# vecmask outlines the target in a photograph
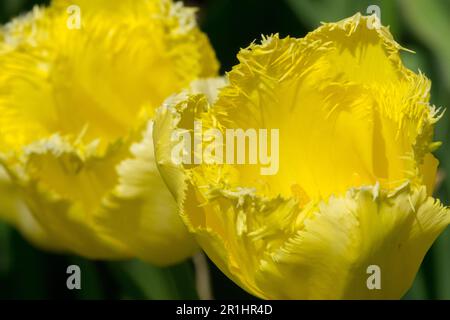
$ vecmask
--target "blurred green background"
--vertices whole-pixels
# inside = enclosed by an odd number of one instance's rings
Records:
[[[366,14],[369,5],[378,5],[381,10],[381,20],[384,25],[389,25],[396,40],[403,46],[413,50],[416,54],[405,53],[403,57],[406,65],[414,71],[419,69],[432,79],[432,103],[437,106],[450,107],[450,1],[446,0],[297,0],[217,0],[201,1],[186,0],[185,3],[199,7],[198,17],[202,30],[207,33],[215,49],[222,66],[222,73],[228,71],[236,62],[236,52],[264,34],[279,33],[283,36],[301,37],[324,22],[339,20],[359,12]],[[37,250],[28,244],[15,230],[0,222],[0,298],[7,299],[104,299],[194,299],[198,297],[195,287],[194,265],[191,260],[171,268],[157,268],[139,261],[113,262],[90,261],[76,256],[51,254]],[[428,253],[412,287],[404,299],[450,299],[450,228],[439,237]],[[444,142],[437,155],[441,163],[440,168],[442,180],[435,192],[445,205],[450,205],[450,179],[446,179],[450,166],[450,142],[448,130],[449,120],[448,111],[437,127],[436,139]],[[235,285],[209,262],[214,299],[254,299]],[[0,20],[2,24],[21,13],[28,11],[36,4],[48,4],[43,0],[0,0]],[[80,265],[82,272],[82,290],[69,291],[66,287],[66,268],[72,264]]]

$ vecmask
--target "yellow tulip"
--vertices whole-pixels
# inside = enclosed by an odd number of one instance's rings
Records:
[[[302,39],[288,38],[280,39],[277,34],[263,39],[261,44],[252,44],[238,54],[239,63],[227,76],[228,84],[219,91],[217,100],[211,103],[203,94],[182,94],[169,100],[159,110],[155,119],[155,148],[158,167],[178,201],[183,219],[209,257],[231,279],[250,293],[264,299],[347,299],[376,298],[398,299],[409,289],[425,254],[435,239],[450,222],[450,211],[431,196],[438,162],[431,153],[440,144],[433,141],[433,129],[440,112],[429,104],[430,81],[421,73],[416,74],[403,65],[399,55],[401,48],[394,40],[386,27],[373,28],[374,17],[356,15],[336,23],[326,23]],[[219,153],[224,153],[229,144],[219,140],[219,152],[205,152],[212,140],[206,139],[206,133],[213,128],[224,134],[229,130],[239,128],[243,130],[279,130],[279,167],[270,174],[260,174],[267,163],[210,162]],[[197,120],[202,124],[202,139],[203,160],[193,164],[174,162],[173,151],[180,142],[172,137],[176,130],[194,131]]]
[[[153,110],[163,102],[166,97],[189,85],[196,78],[216,76],[218,64],[213,51],[206,37],[198,28],[195,21],[194,10],[168,0],[137,1],[75,0],[56,0],[48,7],[36,8],[31,12],[14,20],[0,29],[0,162],[7,174],[2,181],[1,190],[14,190],[14,198],[2,191],[0,214],[13,223],[35,242],[45,247],[56,247],[88,257],[113,259],[136,256],[159,265],[174,263],[191,255],[198,248],[177,213],[176,203],[157,170],[153,154],[152,123]],[[28,214],[25,222],[13,201],[20,202]]]

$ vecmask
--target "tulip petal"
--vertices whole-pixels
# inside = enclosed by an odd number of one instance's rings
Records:
[[[74,148],[70,143],[56,134],[51,138],[39,141],[27,147],[21,160],[21,164],[14,167],[12,179],[19,188],[24,202],[46,232],[69,250],[91,258],[122,258],[130,255],[120,243],[99,232],[90,213],[96,210],[101,205],[101,200],[115,184],[116,177],[111,175],[118,160],[122,158],[126,152],[126,145],[117,145],[111,148],[102,158],[98,157],[95,148],[86,151]],[[71,178],[69,184],[67,177]]]
[[[24,202],[20,194],[20,190],[14,185],[3,167],[0,166],[0,217],[20,230],[25,237],[38,246],[45,249],[55,251],[60,251],[64,250],[60,243],[54,241],[36,220]]]
[[[298,231],[286,241],[282,247],[268,255],[262,262],[260,271],[256,277],[256,282],[263,291],[279,298],[312,299],[399,299],[410,287],[426,252],[437,237],[450,222],[450,213],[438,201],[426,196],[425,187],[413,191],[407,186],[392,195],[382,193],[378,195],[377,187],[351,190],[345,197],[331,198],[327,203],[321,202],[313,216],[306,220],[304,229]],[[367,270],[370,265],[378,266],[381,271],[381,289],[371,291],[367,286],[367,280],[370,275]],[[288,277],[291,281],[282,286],[275,286],[266,280],[269,275],[274,283]]]
[[[121,162],[117,169],[119,177],[119,182],[112,193],[105,199],[96,217],[101,233],[107,234],[111,237],[120,241],[136,256],[157,265],[166,265],[176,263],[192,255],[197,248],[192,237],[186,232],[186,228],[177,215],[177,204],[161,177],[156,167],[154,156],[152,130],[153,132],[153,123],[149,122],[142,141],[131,146],[132,157]],[[167,252],[167,248],[172,248],[169,256]]]

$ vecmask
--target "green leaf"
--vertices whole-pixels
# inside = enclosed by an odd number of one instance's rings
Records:
[[[424,268],[421,268],[417,274],[415,279],[413,285],[403,299],[408,300],[418,300],[429,299],[424,272]]]
[[[450,229],[448,228],[438,239],[433,246],[434,251],[435,267],[435,272],[437,276],[436,291],[436,299],[450,299]]]
[[[448,2],[440,0],[428,1],[430,0],[417,0],[413,1],[399,0],[404,17],[410,29],[428,48],[432,50],[440,65],[441,75],[445,82],[447,89],[450,89],[450,43],[447,38],[450,31],[449,6]]]

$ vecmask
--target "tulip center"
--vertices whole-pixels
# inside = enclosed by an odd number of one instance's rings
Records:
[[[254,127],[279,130],[279,172],[272,176],[260,176],[257,169],[247,166],[236,166],[241,181],[267,195],[293,197],[303,203],[311,199],[325,199],[332,195],[342,195],[351,187],[372,186],[377,183],[387,190],[391,190],[419,176],[420,166],[415,146],[423,124],[430,116],[427,94],[427,85],[423,78],[404,69],[399,70],[396,62],[391,58],[377,35],[363,30],[359,35],[364,41],[350,41],[344,32],[336,31],[335,36],[341,40],[326,50],[318,51],[316,56],[307,61],[308,65],[290,65],[295,62],[294,58],[285,60],[290,64],[265,67],[266,72],[274,72],[262,81],[259,77],[255,81],[262,82],[259,86],[249,86],[238,107],[226,106],[226,98],[219,99],[219,108],[224,106],[233,127],[246,129]],[[283,43],[276,44],[274,40],[264,45],[271,46],[255,58],[268,54],[254,65],[257,70],[268,61],[283,61],[274,50],[284,51]],[[286,45],[288,51],[295,43],[290,46]],[[418,90],[424,94],[417,95]]]

